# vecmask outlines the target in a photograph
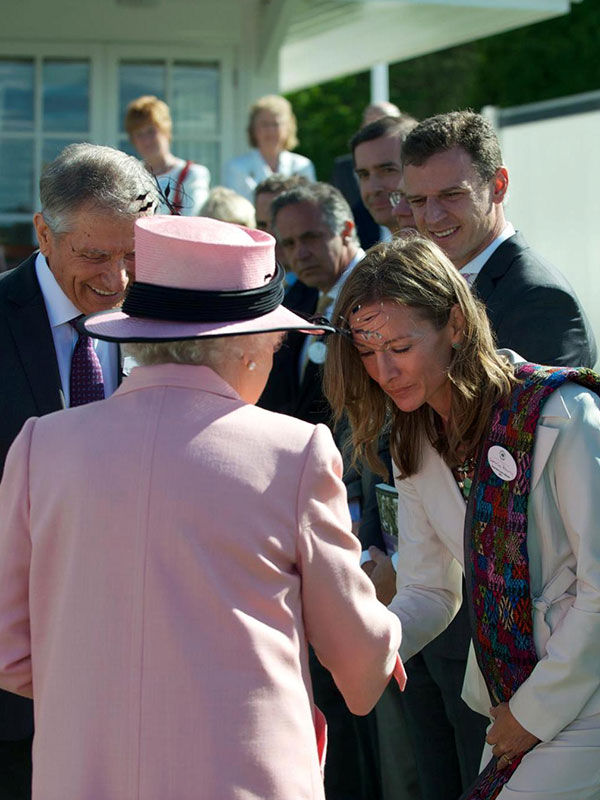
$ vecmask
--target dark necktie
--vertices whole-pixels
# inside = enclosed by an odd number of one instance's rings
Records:
[[[104,381],[100,362],[93,346],[92,338],[77,331],[75,324],[79,318],[69,321],[79,336],[72,354],[70,376],[70,407],[77,406],[104,399]]]

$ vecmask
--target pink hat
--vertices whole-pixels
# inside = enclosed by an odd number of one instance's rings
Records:
[[[139,218],[135,224],[136,278],[129,291],[122,308],[89,315],[80,321],[79,327],[93,337],[113,341],[153,341],[191,339],[206,336],[236,335],[274,331],[297,330],[315,334],[334,330],[333,326],[311,324],[281,305],[284,294],[282,268],[275,262],[275,240],[267,233],[203,217],[155,216]]]

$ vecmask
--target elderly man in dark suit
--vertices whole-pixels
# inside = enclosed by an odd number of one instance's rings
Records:
[[[352,213],[346,201],[337,189],[325,183],[315,183],[286,191],[275,198],[271,204],[272,227],[287,263],[299,279],[288,291],[286,306],[309,315],[316,314],[324,316],[331,311],[340,288],[352,269],[365,255],[358,243]],[[272,408],[313,423],[329,421],[329,410],[322,392],[320,376],[324,359],[324,343],[320,340],[299,334],[289,337],[281,351],[274,369],[278,374],[270,379],[261,402]]]
[[[271,204],[272,227],[286,262],[298,278],[286,295],[285,306],[302,314],[326,316],[331,312],[338,292],[351,271],[365,254],[358,244],[352,213],[346,201],[338,190],[324,182],[295,187],[278,195]],[[291,332],[275,359],[273,372],[259,403],[265,407],[314,423],[330,424],[330,408],[323,394],[321,380],[325,349],[324,339]],[[359,535],[364,547],[373,544],[382,544],[379,520],[376,514],[363,514],[366,503],[371,504],[374,498],[366,471],[362,478],[354,471],[347,471],[345,479],[349,492],[351,511],[356,521],[364,516]],[[338,446],[342,444],[343,432],[337,431]]]
[[[111,148],[85,144],[69,145],[45,170],[40,181],[41,212],[33,217],[40,249],[18,267],[0,276],[0,475],[3,470],[7,451],[26,419],[107,396],[116,388],[120,379],[120,355],[116,344],[104,343],[79,335],[71,323],[76,317],[120,305],[134,270],[134,222],[139,215],[153,213],[158,197],[152,180],[137,160]],[[4,800],[22,800],[31,794],[31,743],[33,731],[32,702],[0,690],[0,797]]]
[[[338,292],[352,270],[364,255],[356,236],[353,215],[347,202],[337,189],[323,182],[285,191],[274,199],[271,207],[272,227],[287,263],[298,278],[286,295],[285,306],[307,315],[326,316],[331,313]],[[380,800],[382,793],[375,718],[372,714],[362,719],[350,714],[328,672],[322,668],[311,651],[311,673],[317,705],[324,711],[329,727],[328,753],[325,771],[325,787],[328,800]],[[258,404],[268,409],[289,414],[313,423],[331,424],[331,411],[322,389],[322,367],[325,356],[325,344],[322,338],[291,332],[275,357],[273,369],[267,386]],[[351,514],[356,523],[355,528],[364,548],[371,544],[382,546],[381,526],[376,507],[374,484],[380,480],[367,470],[361,475],[350,469],[346,457],[344,481],[347,488]],[[338,446],[342,445],[344,433],[339,429],[333,432]]]
[[[435,116],[423,121],[409,134],[402,148],[402,193],[410,203],[419,231],[437,243],[485,303],[499,346],[513,349],[529,361],[545,364],[594,367],[596,359],[596,345],[588,320],[574,291],[560,271],[532,249],[505,218],[503,204],[508,188],[509,178],[494,129],[485,118],[472,112],[461,111]]]

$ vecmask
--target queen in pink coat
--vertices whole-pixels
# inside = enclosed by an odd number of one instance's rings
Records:
[[[402,685],[399,620],[376,600],[374,589],[359,567],[359,542],[352,536],[339,456],[328,429],[256,408],[283,330],[314,328],[282,307],[281,274],[274,261],[274,240],[267,234],[202,218],[157,217],[138,220],[136,227],[137,279],[122,310],[96,314],[80,323],[91,336],[129,343],[138,364],[110,399],[28,421],[10,451],[0,492],[0,686],[34,699],[33,796],[35,800],[317,800],[324,798],[319,753],[324,731],[312,697],[307,658],[308,641],[331,673],[354,714],[371,710],[393,673]]]

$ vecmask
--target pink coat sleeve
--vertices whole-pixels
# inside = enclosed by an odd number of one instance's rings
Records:
[[[393,673],[402,687],[404,683],[404,672],[397,653],[400,644],[401,632],[399,619],[377,600],[373,586],[359,565],[360,545],[356,537],[352,534],[345,487],[341,479],[342,462],[328,429],[320,424],[315,430],[308,449],[298,493],[298,563],[302,578],[302,603],[307,636],[322,664],[330,671],[350,710],[356,714],[366,714],[373,708]]]
[[[10,448],[0,489],[0,688],[29,697],[33,696],[32,681],[29,607],[29,573],[31,553],[31,542],[29,528],[29,453],[35,418],[26,422],[21,432]]]

